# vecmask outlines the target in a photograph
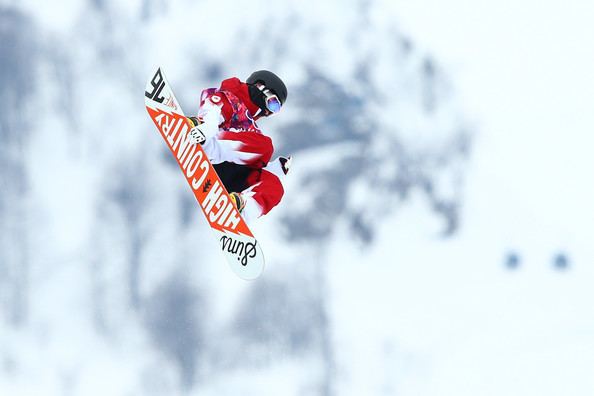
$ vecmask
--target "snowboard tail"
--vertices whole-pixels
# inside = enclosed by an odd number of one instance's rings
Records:
[[[208,158],[201,145],[191,144],[188,134],[190,126],[160,67],[146,85],[145,98],[146,109],[176,160],[190,187],[208,223],[218,239],[220,248],[232,270],[242,279],[250,280],[258,277],[264,269],[264,257],[260,246],[245,221],[241,216]]]

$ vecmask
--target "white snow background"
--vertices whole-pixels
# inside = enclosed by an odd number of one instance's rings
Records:
[[[0,5],[0,92],[5,106],[0,115],[0,395],[423,395],[594,395],[594,246],[593,182],[594,84],[594,5],[584,1],[473,2],[464,0],[305,1],[77,1],[1,0]],[[143,106],[143,85],[157,66],[163,67],[186,113],[194,112],[200,90],[230,76],[246,77],[253,69],[270,68],[286,79],[290,95],[283,113],[260,123],[281,149],[295,153],[283,203],[253,227],[268,259],[264,275],[255,282],[242,282],[227,268],[179,171],[173,165]]]

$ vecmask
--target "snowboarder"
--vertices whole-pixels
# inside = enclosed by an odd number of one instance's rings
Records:
[[[287,99],[287,88],[278,76],[267,70],[253,72],[244,83],[235,77],[223,80],[219,88],[209,88],[202,92],[199,109],[196,116],[188,118],[191,128],[189,132],[190,142],[194,144],[201,144],[236,206],[246,221],[265,215],[280,202],[284,193],[282,180],[287,173],[291,163],[291,157],[278,157],[270,161],[274,150],[271,138],[264,134],[255,122],[262,117],[268,117],[278,113]]]

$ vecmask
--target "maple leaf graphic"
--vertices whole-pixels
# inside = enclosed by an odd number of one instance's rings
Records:
[[[212,183],[210,179],[207,179],[202,189],[203,193],[205,193],[209,191],[212,185]]]

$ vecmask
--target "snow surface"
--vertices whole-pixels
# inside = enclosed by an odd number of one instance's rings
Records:
[[[6,247],[12,223],[1,218],[0,298],[0,395],[518,395],[594,394],[594,328],[592,247],[594,188],[591,181],[594,81],[589,75],[594,68],[592,7],[585,2],[473,2],[461,0],[361,1],[348,6],[338,1],[267,2],[109,1],[1,2],[0,10],[16,7],[32,19],[40,48],[35,69],[35,94],[20,111],[35,120],[22,147],[0,133],[0,142],[25,154],[29,188],[22,201],[10,201],[9,181],[18,175],[1,171],[3,215],[24,210],[29,260],[18,261],[18,248]],[[249,284],[234,277],[224,264],[178,172],[165,158],[160,139],[145,113],[141,95],[146,79],[157,64],[163,66],[186,112],[191,113],[200,89],[228,75],[244,76],[258,67],[278,71],[292,88],[285,113],[262,123],[275,139],[296,152],[283,205],[253,227],[266,253],[267,267],[262,278]],[[327,109],[352,105],[354,98],[365,101],[347,125],[362,123],[352,136],[340,135],[343,125]],[[443,216],[430,208],[452,201],[460,204],[459,229],[443,238]],[[473,129],[469,158],[451,148],[470,118]],[[25,294],[24,323],[11,320],[12,294]],[[338,87],[342,102],[314,102],[327,100],[315,86]],[[421,109],[427,86],[433,87],[437,104],[432,113]],[[348,172],[354,163],[365,171],[352,175],[343,198],[336,194]],[[287,131],[307,141],[323,142],[303,151],[286,136]],[[289,220],[312,234],[290,241]],[[401,181],[402,165],[414,180],[400,191],[390,184]],[[435,59],[436,77],[426,76],[427,59]],[[559,253],[568,259],[567,269],[553,265]],[[505,266],[512,253],[520,260],[516,269]],[[371,224],[376,233],[366,242],[365,224]],[[305,227],[290,216],[307,217]],[[306,130],[312,124],[326,129]]]

